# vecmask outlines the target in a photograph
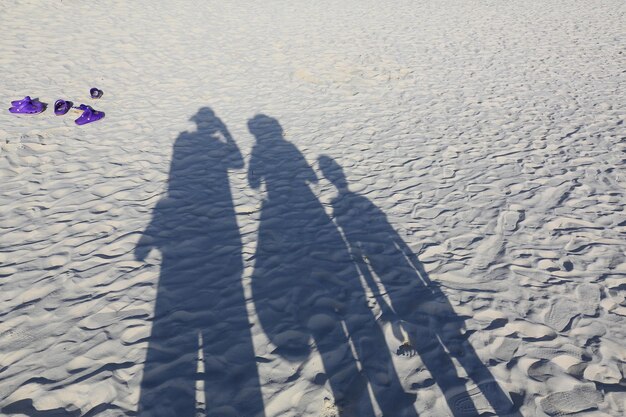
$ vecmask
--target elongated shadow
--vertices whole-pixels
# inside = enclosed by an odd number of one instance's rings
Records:
[[[382,331],[368,306],[358,272],[339,231],[309,187],[318,178],[298,149],[284,138],[282,128],[276,119],[263,115],[257,115],[247,123],[256,140],[249,167],[249,183],[254,188],[264,187],[266,196],[261,210],[255,266],[252,278],[252,292],[255,306],[262,328],[276,348],[275,353],[295,362],[307,360],[313,343],[322,358],[324,371],[317,375],[315,382],[328,388],[340,408],[342,416],[374,417],[374,399],[385,417],[417,417],[414,408],[415,395],[404,392],[394,368]],[[368,384],[375,398],[369,397]]]
[[[228,175],[228,169],[243,167],[243,160],[235,143],[226,127],[210,108],[201,108],[192,119],[198,126],[196,132],[181,132],[174,145],[167,196],[156,205],[151,222],[136,248],[136,258],[143,260],[153,246],[162,252],[162,262],[153,322],[145,364],[138,410],[139,415],[147,417],[196,417],[196,413],[206,407],[206,415],[213,416],[231,415],[257,417],[265,415],[242,284],[242,245],[234,210]],[[201,404],[202,385],[207,406]],[[199,361],[205,368],[198,368]]]
[[[431,281],[418,259],[389,223],[384,213],[365,197],[349,190],[347,181],[342,169],[334,160],[327,156],[321,156],[318,161],[324,176],[335,185],[340,194],[332,201],[334,219],[342,231],[361,274],[380,305],[385,319],[398,325],[398,335],[406,333],[409,338],[400,346],[398,354],[418,354],[445,395],[447,403],[455,417],[473,417],[488,412],[481,394],[499,415],[520,416],[509,396],[503,391],[462,332],[463,320],[455,312],[443,292]],[[477,387],[470,390],[465,389],[466,380],[458,377],[452,357],[458,360]],[[381,290],[388,296],[387,301],[382,295]],[[385,289],[379,290],[381,284]]]

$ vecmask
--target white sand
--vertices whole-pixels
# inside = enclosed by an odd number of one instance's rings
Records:
[[[0,1],[0,80],[0,388],[0,414],[10,416],[133,416],[234,416],[442,416],[503,415],[543,416],[550,415],[618,416],[626,414],[626,223],[625,204],[626,4],[622,1],[293,1],[51,2]],[[50,107],[60,97],[107,112],[105,120],[78,128],[72,115],[56,117]],[[28,94],[50,104],[45,114],[17,117],[6,110],[10,102]],[[105,91],[99,102],[87,98],[93,85]],[[211,107],[224,126],[205,111],[190,121],[202,107]],[[341,189],[343,169],[349,189]]]

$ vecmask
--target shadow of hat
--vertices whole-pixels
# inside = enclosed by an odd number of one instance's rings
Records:
[[[190,118],[189,120],[197,123],[204,122],[208,121],[215,118],[215,114],[211,108],[207,107],[201,107],[195,115]]]

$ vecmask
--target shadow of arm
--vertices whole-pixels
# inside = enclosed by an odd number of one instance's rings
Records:
[[[139,261],[144,261],[149,254],[151,250],[158,246],[157,240],[157,236],[162,228],[162,202],[159,200],[153,211],[153,216],[149,224],[143,232],[134,250],[135,259]]]
[[[220,121],[219,130],[222,134],[226,141],[226,145],[229,151],[228,154],[229,163],[228,167],[235,169],[240,169],[244,167],[244,163],[243,158],[240,151],[233,138],[226,126]]]
[[[261,162],[258,156],[257,156],[256,148],[253,149],[251,159],[249,164],[248,173],[248,182],[250,186],[254,189],[259,189],[261,185],[262,178],[263,176],[261,172]]]
[[[399,251],[403,253],[404,256],[413,269],[415,270],[423,284],[427,287],[433,287],[433,284],[424,268],[422,264],[417,257],[406,243],[394,232],[393,240],[394,244]]]
[[[135,260],[144,261],[150,252],[154,247],[154,238],[150,235],[151,231],[151,226],[148,226],[141,236],[134,250]]]

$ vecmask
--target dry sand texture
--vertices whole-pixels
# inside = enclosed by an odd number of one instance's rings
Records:
[[[107,112],[105,120],[78,128],[70,115],[55,117],[51,109],[34,117],[0,112],[0,414],[10,416],[359,416],[620,416],[626,414],[626,301],[625,129],[626,5],[623,1],[278,1],[0,1],[0,104],[28,95],[50,104],[60,97]],[[99,102],[87,98],[93,85],[105,91]]]

